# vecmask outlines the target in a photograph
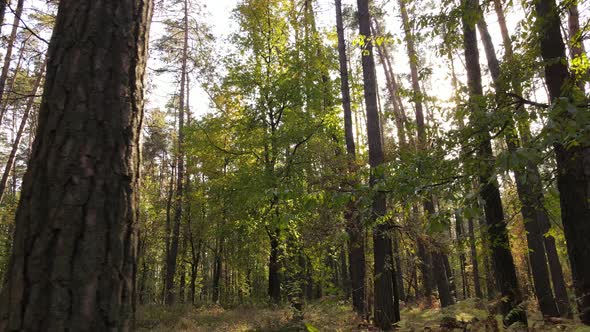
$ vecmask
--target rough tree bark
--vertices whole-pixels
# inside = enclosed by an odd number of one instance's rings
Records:
[[[481,196],[484,202],[485,217],[491,246],[492,257],[495,275],[503,300],[500,307],[502,313],[505,317],[512,311],[517,308],[521,298],[514,262],[509,246],[508,237],[501,198],[499,189],[493,174],[493,155],[490,135],[487,127],[477,128],[476,143],[478,147],[478,156],[480,160],[478,173],[481,186]],[[485,110],[481,108],[480,103],[483,93],[479,53],[475,28],[475,22],[469,22],[470,13],[475,13],[479,10],[478,0],[463,0],[464,11],[462,18],[466,66],[470,99],[471,117],[471,126],[478,126],[481,122],[482,115]],[[510,315],[517,320],[526,322],[526,315]],[[508,325],[511,321],[504,321]]]
[[[590,231],[590,149],[587,142],[588,134],[583,128],[586,122],[578,122],[564,104],[575,102],[570,94],[572,81],[566,62],[566,49],[560,30],[561,20],[554,0],[536,0],[535,5],[542,57],[545,62],[545,79],[552,104],[556,106],[552,116],[558,128],[566,127],[572,123],[580,125],[580,130],[584,137],[580,144],[569,145],[564,142],[558,141],[553,144],[557,162],[557,182],[560,195],[560,200],[562,219],[569,257],[580,319],[585,324],[590,324],[590,264],[586,263],[590,255],[590,243],[588,239]]]
[[[384,161],[384,157],[377,100],[375,64],[372,52],[373,48],[371,40],[371,35],[369,5],[369,0],[357,0],[359,24],[359,33],[367,38],[368,42],[362,58],[364,92],[367,120],[367,133],[369,149],[369,163],[371,168],[370,185],[373,189],[382,177],[380,167]],[[383,222],[374,227],[373,234],[374,256],[374,290],[375,300],[374,309],[375,325],[384,330],[390,329],[392,324],[399,321],[399,308],[394,308],[394,273],[394,269],[391,265],[392,249],[391,240],[388,235],[389,227]],[[384,192],[374,192],[373,197],[371,218],[374,222],[386,215],[386,197]]]
[[[131,330],[133,323],[136,264],[140,153],[139,138],[143,113],[144,77],[147,54],[148,32],[153,2],[146,0],[61,0],[59,6],[57,20],[48,53],[48,64],[35,141],[28,169],[24,176],[20,200],[16,214],[15,239],[6,280],[0,295],[0,331],[74,330],[79,331]]]

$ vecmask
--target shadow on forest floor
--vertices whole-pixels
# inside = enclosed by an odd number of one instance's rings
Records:
[[[327,301],[307,305],[305,312],[305,324],[307,328],[301,324],[294,324],[291,319],[292,313],[287,307],[253,306],[245,306],[227,310],[217,306],[196,308],[188,306],[172,308],[168,309],[157,305],[141,307],[138,311],[138,331],[162,332],[166,331],[215,332],[243,332],[247,331],[266,332],[327,331],[331,332],[378,331],[360,320],[352,313],[348,304],[341,302]],[[396,331],[496,331],[493,327],[494,316],[490,316],[484,305],[473,300],[467,300],[442,310],[438,308],[428,309],[422,309],[418,307],[409,308],[402,311],[402,319]],[[562,321],[549,325],[545,324],[533,314],[530,314],[528,331],[556,331],[590,332],[590,328],[577,325],[570,321]],[[470,324],[464,324],[462,329],[440,329],[441,323],[449,319],[455,322],[477,322]],[[526,329],[517,330],[513,331],[527,331]]]

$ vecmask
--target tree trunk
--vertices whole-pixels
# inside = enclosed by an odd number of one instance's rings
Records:
[[[555,297],[560,316],[571,317],[572,314],[562,269],[553,236],[547,234],[551,227],[548,213],[544,207],[543,186],[538,169],[535,164],[527,167],[529,167],[531,174],[528,178],[530,190],[533,190],[533,198],[538,198],[538,201],[533,205],[536,207],[537,219],[544,241]],[[494,0],[494,7],[497,15],[505,51],[506,59],[509,63],[513,61],[513,51],[504,13],[500,0]],[[518,129],[520,133],[522,142],[525,146],[532,141],[532,136],[528,122],[526,120],[518,123]],[[519,80],[515,74],[512,82],[512,86],[514,93],[520,96],[522,95],[522,88]],[[517,111],[524,111],[521,107]]]
[[[459,253],[459,259],[461,274],[462,287],[462,291],[463,299],[470,297],[469,290],[469,286],[467,281],[466,268],[467,262],[464,250],[463,224],[463,220],[458,211],[455,214],[455,226],[457,241],[457,246]]]
[[[61,0],[48,55],[48,64],[35,141],[28,169],[24,177],[15,222],[15,239],[6,280],[0,295],[0,331],[91,331],[127,331],[133,329],[138,223],[140,148],[139,141],[143,107],[144,77],[152,2],[144,0],[73,1]]]
[[[394,289],[395,283],[393,282],[394,268],[391,264],[392,250],[391,240],[387,233],[390,227],[382,223],[375,226],[373,232],[374,260],[374,288],[375,302],[374,306],[375,326],[385,330],[391,328],[392,323],[400,321],[395,312],[400,310],[394,307]],[[367,133],[369,149],[369,163],[371,168],[370,187],[373,188],[382,178],[381,171],[378,169],[384,161],[384,157],[377,101],[375,67],[372,43],[367,43],[366,48],[367,54],[363,54],[362,59],[364,92],[367,120]],[[369,5],[369,0],[358,0],[359,33],[370,40],[371,35]],[[373,222],[386,215],[386,197],[384,192],[375,192],[373,197],[371,218]]]
[[[172,306],[175,302],[174,285],[174,280],[176,272],[181,223],[182,219],[183,202],[184,168],[184,156],[183,152],[184,138],[184,120],[185,98],[185,89],[187,73],[188,43],[188,0],[184,0],[183,34],[184,38],[181,65],[181,74],[179,100],[178,118],[179,122],[178,127],[178,151],[177,180],[175,198],[175,208],[169,254],[167,258],[166,267],[166,280],[165,278],[166,290],[165,303]]]
[[[24,0],[18,0],[17,5],[15,12],[11,33],[8,39],[7,44],[2,70],[0,73],[0,101],[3,100],[6,83],[8,76],[12,60],[12,54],[17,35],[18,28],[20,24],[20,18],[23,12]],[[0,115],[0,124],[2,124],[3,118],[5,114],[3,111]]]
[[[500,193],[493,171],[493,155],[489,129],[484,127],[477,130],[478,159],[485,161],[480,164],[478,172],[481,189],[481,195],[484,202],[484,207],[489,239],[490,239],[495,278],[498,283],[503,299],[501,306],[501,311],[505,318],[512,311],[516,309],[521,299],[514,262],[510,249]],[[470,95],[471,119],[472,126],[477,126],[483,121],[479,120],[485,113],[485,109],[481,109],[480,100],[483,95],[476,30],[472,23],[467,21],[467,14],[463,14],[462,18],[464,38],[465,60],[467,69],[468,85]],[[479,7],[477,0],[464,0],[464,10],[476,13]],[[516,320],[526,322],[526,315],[512,315]],[[505,325],[510,325],[511,321],[505,321]]]
[[[427,153],[427,140],[423,106],[423,96],[421,91],[418,70],[418,56],[415,49],[414,40],[411,29],[410,21],[405,2],[407,0],[399,0],[399,4],[405,33],[406,44],[410,67],[413,94],[412,99],[414,103],[417,129],[417,149],[418,153]],[[434,275],[438,289],[442,307],[454,303],[450,292],[449,280],[442,265],[444,261],[443,252],[438,253],[432,253],[434,266]],[[423,204],[425,215],[427,219],[436,213],[432,197],[431,196],[424,199]],[[446,285],[441,284],[446,282]]]
[[[0,30],[4,23],[4,20],[7,6],[10,1],[11,0],[0,0]]]
[[[590,264],[586,263],[590,255],[590,243],[587,239],[590,235],[590,151],[585,141],[580,144],[569,145],[564,142],[558,142],[554,144],[557,163],[557,181],[560,194],[560,200],[562,219],[574,284],[574,288],[577,299],[580,318],[584,324],[590,324]],[[565,131],[571,123],[580,125],[579,131],[583,132],[584,121],[578,123],[575,118],[567,109],[560,97],[570,97],[568,102],[574,102],[568,94],[568,86],[572,79],[565,64],[566,52],[560,29],[560,19],[556,4],[553,0],[537,0],[535,6],[540,36],[541,52],[545,65],[545,78],[551,102],[558,104],[552,116],[558,129],[564,127],[561,131]]]
[[[352,201],[346,206],[345,216],[347,223],[347,231],[350,237],[349,244],[349,267],[353,306],[354,310],[363,318],[366,314],[365,291],[365,260],[364,233],[362,223],[356,202]],[[335,0],[339,58],[341,82],[342,103],[344,112],[345,132],[345,137],[348,159],[349,157],[349,171],[354,173],[356,160],[356,151],[352,125],[352,116],[347,58],[343,21],[342,17],[341,0]]]
[[[271,248],[269,260],[269,285],[268,294],[272,302],[279,304],[281,296],[280,287],[280,272],[279,252],[280,250],[279,245],[280,235],[278,229],[273,232],[269,232]]]
[[[12,169],[24,130],[31,110],[33,106],[35,100],[35,96],[40,85],[43,75],[45,68],[46,64],[44,61],[37,70],[36,79],[33,86],[33,90],[31,92],[32,95],[29,99],[25,107],[25,109],[10,153],[0,182],[0,204],[1,204],[9,177]]]
[[[570,49],[570,55],[571,59],[580,58],[586,56],[583,37],[581,33],[579,19],[579,14],[578,7],[576,1],[572,1],[572,2],[568,4],[568,29]],[[577,84],[581,91],[585,92],[585,86],[586,80],[582,79],[577,80]],[[586,73],[590,72],[587,69]]]
[[[537,166],[532,161],[528,161],[524,169],[517,166],[512,168],[515,176],[517,187],[517,193],[522,204],[521,214],[522,212],[527,238],[528,252],[533,278],[534,289],[541,312],[545,316],[555,317],[559,316],[555,300],[552,293],[549,272],[545,255],[544,236],[541,230],[539,219],[546,215],[543,202],[542,186]],[[483,16],[477,24],[482,40],[495,89],[499,107],[506,99],[507,86],[502,83],[500,76],[500,65],[496,55],[492,40]],[[505,140],[510,154],[516,154],[520,146],[513,119],[509,118],[505,131]],[[536,193],[532,192],[534,187],[540,190]],[[518,109],[516,113],[524,111]]]
[[[477,258],[476,240],[475,238],[474,223],[472,218],[469,218],[468,221],[469,242],[470,248],[471,260],[473,272],[474,286],[475,296],[480,299],[483,299],[483,294],[481,288],[481,281],[479,271],[479,266]]]
[[[11,104],[7,95],[5,94],[8,92],[14,92],[15,80],[16,82],[17,74],[22,68],[22,63],[24,59],[26,49],[25,47],[30,39],[28,38],[21,43],[20,52],[14,71],[14,75],[12,76],[10,81],[5,89],[6,90],[3,95],[3,100],[0,101],[0,119],[2,118],[7,110],[9,105]]]
[[[212,302],[218,304],[220,299],[220,284],[222,272],[222,266],[223,244],[223,240],[220,239],[219,242],[218,247],[215,254],[214,261],[213,279],[212,296]]]

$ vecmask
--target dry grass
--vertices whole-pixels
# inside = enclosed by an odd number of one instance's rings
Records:
[[[211,332],[243,332],[247,331],[270,332],[322,331],[335,332],[345,332],[378,331],[360,320],[351,312],[349,305],[341,301],[326,300],[322,302],[306,305],[304,323],[296,323],[292,321],[292,311],[286,307],[254,306],[246,306],[228,310],[218,306],[214,306],[198,308],[186,306],[182,307],[166,308],[159,306],[150,306],[142,307],[138,313],[138,330],[158,332],[170,331]],[[475,318],[479,321],[484,321],[490,316],[484,303],[468,300],[444,309],[415,307],[404,309],[402,313],[402,321],[396,331],[442,331],[439,327],[443,317],[452,317],[459,321],[471,321]],[[590,328],[578,325],[571,321],[562,321],[551,324],[547,324],[531,316],[529,331],[549,331],[590,332]],[[472,331],[485,331],[481,328],[475,327],[467,330]]]

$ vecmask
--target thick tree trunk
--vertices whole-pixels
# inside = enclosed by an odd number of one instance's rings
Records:
[[[400,310],[394,307],[394,268],[391,264],[392,250],[391,240],[388,235],[389,227],[385,224],[378,224],[373,231],[374,261],[374,286],[375,304],[374,313],[376,326],[385,330],[390,329],[392,324],[400,320],[396,316],[396,312]],[[369,149],[369,163],[371,168],[370,185],[372,189],[382,178],[379,168],[384,160],[377,101],[375,64],[372,52],[374,47],[369,42],[366,48],[367,54],[363,54],[362,59],[364,90],[364,95],[367,119],[367,133]],[[369,0],[358,0],[359,33],[370,40],[371,35],[369,5]],[[371,219],[373,222],[386,215],[386,197],[384,192],[375,192],[373,197]]]
[[[586,262],[590,256],[590,243],[588,239],[590,232],[590,153],[587,143],[569,145],[564,142],[556,142],[554,146],[557,163],[557,180],[560,197],[562,219],[577,300],[580,319],[585,324],[590,324],[590,265]],[[553,0],[536,0],[535,5],[541,44],[541,55],[546,62],[545,67],[545,79],[552,103],[557,103],[553,118],[558,128],[568,128],[572,123],[577,124],[575,116],[571,114],[559,99],[563,97],[570,97],[568,93],[572,78],[565,63],[566,51],[560,28],[560,19],[556,4]],[[580,122],[579,130],[583,132],[584,122]],[[575,102],[569,98],[569,102]]]
[[[354,310],[363,318],[366,314],[365,291],[365,261],[364,232],[356,202],[350,202],[347,206],[345,213],[345,217],[347,221],[347,231],[350,238],[348,246],[350,263],[349,266],[352,298]],[[342,15],[341,0],[335,0],[336,16],[341,84],[342,104],[344,112],[345,134],[346,147],[349,160],[349,171],[354,172],[356,155],[356,151],[352,125],[352,116],[347,58],[344,30]]]
[[[136,273],[140,151],[139,138],[142,119],[145,64],[147,59],[147,37],[152,6],[149,0],[113,0],[97,2],[86,0],[61,0],[48,54],[48,65],[36,136],[29,167],[24,177],[16,218],[15,239],[6,280],[0,295],[0,331],[105,331],[110,330],[127,331],[132,329],[135,304],[135,277]]]
[[[29,117],[30,112],[33,106],[35,100],[35,96],[40,85],[42,80],[43,74],[47,63],[43,63],[37,70],[37,77],[34,83],[33,88],[31,92],[32,95],[29,99],[25,107],[25,109],[10,153],[0,182],[0,204],[1,204],[9,177],[12,169],[24,130]]]
[[[22,15],[24,4],[24,0],[18,0],[17,5],[15,12],[11,33],[8,39],[4,61],[2,69],[0,73],[0,101],[3,100],[7,80],[10,68],[12,61],[12,54],[16,40],[18,28],[20,24],[20,18]],[[0,124],[2,124],[3,118],[5,114],[3,111],[0,115]]]
[[[540,227],[541,223],[538,219],[546,215],[541,191],[534,193],[533,189],[537,187],[542,190],[537,165],[530,160],[523,169],[517,166],[512,168],[515,176],[517,187],[517,193],[522,204],[521,214],[522,212],[527,237],[528,249],[528,254],[532,272],[535,295],[538,301],[541,312],[544,316],[558,317],[559,315],[555,300],[552,293],[550,277],[545,254],[544,237]],[[484,18],[480,18],[477,24],[483,42],[488,64],[500,106],[506,98],[507,87],[500,79],[500,65],[495,53],[495,49]],[[508,125],[505,131],[505,140],[510,154],[517,154],[520,145],[513,119],[508,119]]]
[[[170,305],[175,304],[174,281],[176,273],[177,261],[183,207],[184,163],[184,155],[183,151],[184,139],[184,124],[185,98],[185,89],[187,73],[188,45],[188,0],[184,0],[183,34],[184,36],[181,64],[181,74],[179,100],[178,119],[178,129],[177,182],[176,184],[174,219],[172,227],[172,235],[166,265],[166,276],[165,281],[166,289],[165,304]]]
[[[481,195],[484,202],[484,207],[489,239],[491,244],[492,257],[494,265],[494,274],[499,286],[503,299],[501,306],[501,312],[506,317],[511,311],[515,310],[521,300],[521,296],[516,275],[516,270],[510,249],[500,193],[493,171],[493,162],[494,158],[488,128],[477,129],[478,158],[484,161],[480,164],[479,175],[479,180],[481,184]],[[471,109],[471,122],[473,127],[482,122],[477,119],[482,117],[485,111],[480,107],[480,99],[483,95],[476,30],[472,23],[467,20],[467,14],[462,15],[465,53]],[[464,11],[476,13],[479,7],[477,0],[464,0]],[[525,315],[510,315],[518,320],[527,322]],[[504,321],[508,325],[511,321]]]

